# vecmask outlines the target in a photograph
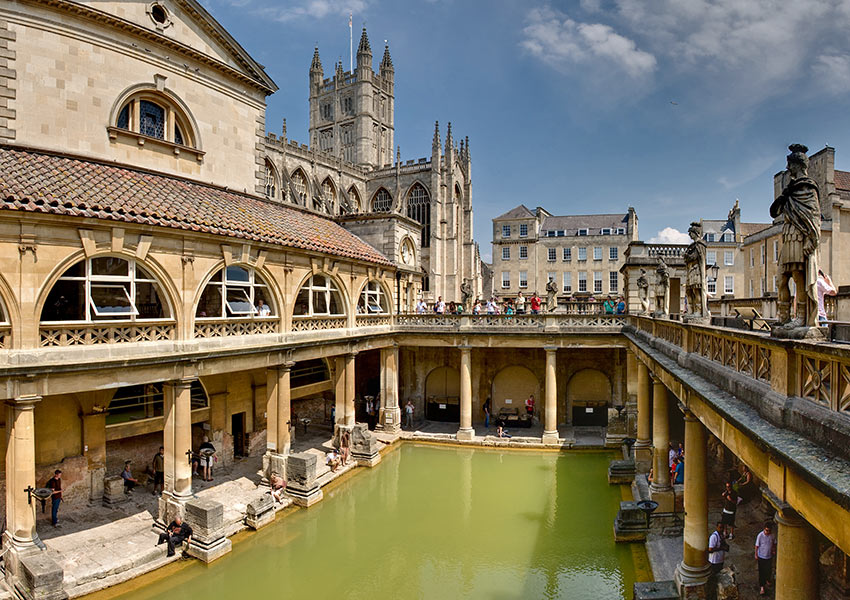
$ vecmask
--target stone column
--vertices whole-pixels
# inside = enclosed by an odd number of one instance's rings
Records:
[[[351,352],[345,355],[345,396],[344,407],[345,411],[343,424],[347,427],[352,427],[355,423],[355,360],[357,352]]]
[[[474,437],[474,430],[472,426],[472,389],[471,366],[471,348],[468,346],[461,346],[460,391],[460,428],[456,434],[457,440],[472,440]]]
[[[626,406],[626,430],[627,436],[636,438],[637,416],[638,361],[636,355],[631,350],[626,350],[626,387],[627,391]]]
[[[191,391],[192,377],[166,382],[164,386],[164,427],[163,436],[165,480],[164,490],[159,502],[159,522],[166,525],[177,515],[183,515],[185,502],[192,498],[192,475],[190,457],[187,453],[191,451]]]
[[[670,474],[668,462],[669,440],[668,397],[668,391],[661,380],[653,375],[653,466],[654,478],[650,488],[651,498],[659,504],[657,513],[669,513],[674,511],[673,499],[673,492],[670,480]]]
[[[707,560],[708,536],[708,513],[706,447],[706,430],[700,421],[690,412],[685,412],[685,477],[684,504],[683,561],[678,564],[675,577],[681,598],[704,598],[706,585],[710,572],[710,567]]]
[[[652,455],[650,395],[650,379],[648,367],[642,362],[638,361],[637,368],[637,439],[634,448],[637,472],[647,473],[652,463]]]
[[[400,430],[401,412],[399,407],[398,380],[399,349],[396,344],[388,348],[381,348],[381,404],[378,427],[389,432],[396,432]]]
[[[334,383],[335,399],[334,432],[336,436],[337,427],[345,424],[345,385],[346,361],[344,356],[337,356],[334,360]]]
[[[35,480],[35,452],[34,407],[42,398],[34,395],[20,397],[7,401],[6,414],[6,455],[5,459],[6,479],[6,529],[4,533],[5,541],[18,551],[34,548],[38,539],[36,528],[35,509],[39,502],[34,498],[30,502],[26,487],[40,487]]]
[[[276,473],[282,477],[285,476],[285,457],[289,454],[291,437],[290,429],[291,425],[290,379],[291,369],[294,363],[288,362],[281,365],[268,368],[266,389],[267,397],[267,450],[263,462],[265,478],[268,478],[272,473]]]
[[[557,427],[557,381],[556,377],[557,353],[557,348],[553,347],[546,347],[545,384],[545,422],[542,440],[543,444],[559,444],[559,437]]]
[[[775,594],[776,600],[815,600],[819,598],[818,589],[819,574],[817,541],[811,526],[794,511],[788,507],[777,512],[776,519],[778,525]]]

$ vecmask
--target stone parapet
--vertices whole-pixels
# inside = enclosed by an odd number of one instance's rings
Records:
[[[206,499],[189,500],[185,505],[185,520],[192,528],[193,532],[188,550],[189,555],[209,563],[229,552],[232,547],[231,541],[225,537],[224,508],[220,502]]]
[[[353,426],[351,435],[352,443],[352,456],[356,461],[358,465],[371,467],[377,465],[381,459],[379,450],[378,441],[368,429],[366,424],[360,423]]]
[[[286,475],[287,483],[286,494],[290,496],[296,505],[308,507],[322,500],[323,493],[317,482],[317,455],[309,453],[297,453],[289,455],[287,462],[287,471]]]
[[[251,528],[256,530],[267,525],[275,520],[274,499],[270,493],[266,493],[249,503],[246,510],[246,524]]]

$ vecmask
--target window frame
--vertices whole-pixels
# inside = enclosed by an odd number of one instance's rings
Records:
[[[510,271],[502,271],[502,289],[509,289],[511,285],[510,282]],[[507,279],[505,278],[507,275]]]
[[[386,293],[383,286],[378,279],[373,279],[366,282],[363,286],[360,293],[357,306],[358,310],[358,314],[371,315],[386,315],[391,313],[391,304],[390,299]],[[377,306],[378,310],[372,308]]]
[[[341,289],[330,275],[323,273],[316,273],[309,276],[302,284],[299,288],[296,294],[293,309],[293,318],[330,317],[342,317],[346,316],[344,299]],[[317,312],[313,306],[316,293],[324,293],[327,312]],[[300,304],[299,297],[303,291],[307,291],[307,298],[308,312],[301,314],[296,313]],[[334,293],[338,295],[337,300],[337,304],[342,312],[336,313],[330,312],[331,302]],[[325,278],[325,285],[314,285],[313,282],[318,275]]]
[[[599,294],[603,293],[603,280],[601,271],[593,271],[593,294]]]
[[[724,250],[724,266],[734,266],[734,251]]]
[[[572,248],[570,247],[563,247],[562,256],[563,263],[564,262],[571,262],[572,258],[572,251],[571,253]]]
[[[609,271],[609,293],[619,293],[619,276],[618,278],[619,273],[616,271]]]
[[[572,293],[572,272],[568,271],[563,273],[563,280],[562,289],[564,293]]]
[[[615,261],[619,260],[619,248],[615,246],[611,246],[610,248],[609,246],[609,258],[608,256],[609,261]]]
[[[507,224],[504,224],[500,227],[502,227],[501,236],[503,239],[509,239],[511,236],[511,225]]]
[[[551,247],[547,249],[547,256],[548,262],[556,262],[557,260],[557,248],[555,247]]]
[[[587,292],[587,271],[578,271],[577,282],[577,292]]]
[[[518,286],[520,289],[524,289],[528,288],[528,271],[519,271],[518,278]]]
[[[582,262],[587,261],[587,248],[585,247],[578,247],[577,250],[577,261]]]
[[[196,322],[223,320],[247,320],[261,318],[279,318],[279,312],[276,306],[276,301],[265,278],[249,265],[238,263],[223,265],[211,274],[204,286],[198,298],[198,303],[195,307],[194,316]],[[198,311],[202,308],[201,301],[210,286],[217,287],[220,305],[220,314],[199,316]],[[231,305],[230,292],[235,294],[242,293],[245,301],[251,308],[247,310],[238,309]],[[230,269],[240,269],[248,274],[246,279],[238,279],[227,276]],[[269,309],[269,315],[261,315],[257,304],[260,299]],[[258,297],[257,290],[264,290],[263,298]]]
[[[510,246],[502,246],[502,259],[503,261],[507,261],[511,260],[511,250]]]
[[[734,275],[724,275],[724,294],[734,294]]]
[[[144,87],[124,94],[116,103],[113,114],[107,129],[109,138],[112,142],[120,137],[131,137],[135,139],[139,148],[143,148],[148,141],[156,145],[164,145],[172,149],[174,155],[178,156],[183,152],[194,155],[200,162],[205,154],[201,147],[198,130],[193,119],[186,106],[170,93],[151,88]],[[163,111],[163,133],[162,137],[142,130],[142,102],[150,103]]]
[[[520,223],[522,224],[519,224],[519,237],[522,238],[527,238],[528,236],[528,224],[524,223]]]
[[[602,247],[593,247],[593,260],[596,261],[601,261],[603,256],[602,249]]]
[[[518,255],[519,260],[528,260],[528,246],[519,246]]]

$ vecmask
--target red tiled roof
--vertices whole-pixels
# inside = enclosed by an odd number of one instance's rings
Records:
[[[834,182],[837,189],[844,190],[850,190],[850,172],[835,170],[834,173]]]
[[[331,220],[279,203],[181,179],[73,158],[8,147],[0,147],[0,210],[13,210],[74,216],[183,229],[269,243],[387,265],[392,264],[383,254]]]

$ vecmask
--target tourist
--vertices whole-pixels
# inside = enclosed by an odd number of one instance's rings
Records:
[[[521,290],[518,294],[516,301],[516,314],[520,315],[521,314],[525,314],[526,300]]]
[[[531,314],[540,314],[542,304],[542,300],[539,296],[536,291],[535,291],[529,301],[531,309]]]
[[[204,436],[202,443],[199,448],[200,460],[200,465],[202,469],[202,479],[205,481],[213,481],[211,474],[212,465],[214,460],[217,460],[215,447],[209,440],[208,436]]]
[[[654,480],[654,468],[655,467],[651,466],[649,471],[647,474],[646,479],[647,477],[647,482],[651,484]]]
[[[342,429],[340,435],[340,460],[342,465],[345,466],[348,461],[350,456],[351,440],[351,432],[347,429]]]
[[[259,299],[257,309],[258,316],[263,317],[267,317],[271,315],[271,311],[269,306],[261,299]]]
[[[454,301],[450,301],[447,306],[447,313],[451,315],[456,313],[456,309]]]
[[[491,412],[491,399],[488,397],[485,401],[482,408],[485,415],[485,428],[489,429],[490,420]]]
[[[437,314],[444,314],[446,310],[446,306],[444,301],[443,301],[441,296],[438,296],[438,300],[434,305],[434,312]]]
[[[616,314],[625,314],[626,312],[626,305],[623,297],[621,296],[618,301],[616,308]]]
[[[416,313],[419,314],[424,314],[427,310],[427,305],[421,297],[417,302],[415,309]]]
[[[752,475],[746,465],[742,463],[739,468],[740,475],[734,483],[732,487],[738,494],[741,498],[742,503],[749,498],[752,485]]]
[[[818,270],[817,289],[818,323],[823,326],[827,321],[827,314],[825,308],[825,302],[824,298],[826,295],[830,296],[834,296],[837,294],[837,290],[829,276],[825,274],[822,270]]]
[[[341,460],[339,455],[334,448],[331,451],[327,453],[326,460],[326,464],[331,468],[329,469],[334,473],[339,466],[340,466]]]
[[[455,304],[455,309],[454,314],[461,315],[464,313],[465,307],[463,303],[459,302]]]
[[[121,476],[123,480],[124,490],[124,494],[130,494],[134,488],[138,485],[138,480],[133,477],[130,467],[131,461],[126,459],[124,466]]]
[[[405,406],[405,425],[408,429],[413,427],[413,419],[415,407],[409,398]]]
[[[526,399],[525,404],[526,413],[529,418],[533,423],[534,412],[534,408],[535,402],[533,394]]]
[[[684,457],[684,448],[683,443],[679,442],[677,448],[677,457],[681,459],[685,458]]]
[[[158,451],[153,458],[152,463],[152,469],[154,476],[153,494],[156,495],[158,486],[160,493],[164,490],[164,447],[160,446]]]
[[[668,443],[668,467],[672,472],[674,458],[675,459],[678,454],[673,442]]]
[[[182,544],[185,541],[190,542],[193,533],[191,527],[187,524],[183,522],[182,518],[178,514],[169,525],[165,532],[160,534],[157,546],[165,542],[167,543],[167,557],[175,556],[175,546]]]
[[[48,480],[45,487],[52,490],[52,501],[51,522],[54,527],[59,527],[58,514],[59,506],[62,499],[62,488],[61,481],[62,471],[58,469],[54,471],[54,476]]]
[[[504,304],[504,314],[507,315],[513,315],[514,313],[514,308],[511,300],[507,299]]]
[[[684,472],[685,464],[683,459],[677,457],[675,460],[675,465],[674,469],[673,482],[675,484],[684,484]]]
[[[759,594],[763,596],[766,594],[766,589],[770,584],[770,580],[772,573],[772,560],[775,554],[775,538],[772,533],[772,527],[770,523],[766,523],[763,529],[757,536],[755,543],[755,558],[757,559],[760,591]]]
[[[374,429],[373,421],[374,411],[374,397],[370,396],[366,396],[365,408],[367,415],[367,426],[370,430]]]
[[[488,315],[492,315],[496,314],[497,310],[495,299],[492,297],[486,302],[486,312]]]
[[[274,501],[281,503],[283,502],[283,493],[286,487],[286,481],[276,473],[272,473],[269,480],[270,488],[270,493]]]
[[[497,430],[497,436],[500,438],[511,438],[512,436],[508,434],[505,426],[505,419],[500,415],[496,418]]]
[[[710,535],[708,546],[708,560],[710,564],[711,574],[715,577],[723,568],[726,552],[730,548],[724,539],[724,523],[721,521],[716,523],[716,530]]]
[[[730,540],[734,539],[735,520],[737,507],[740,501],[740,497],[734,490],[731,483],[727,482],[722,493],[723,505],[721,519],[722,523],[726,526],[727,532],[726,538]]]
[[[473,305],[472,312],[473,315],[480,315],[481,313],[481,302],[480,300],[476,300]]]
[[[605,314],[609,315],[614,314],[615,304],[612,298],[608,297],[603,303],[603,307]]]

